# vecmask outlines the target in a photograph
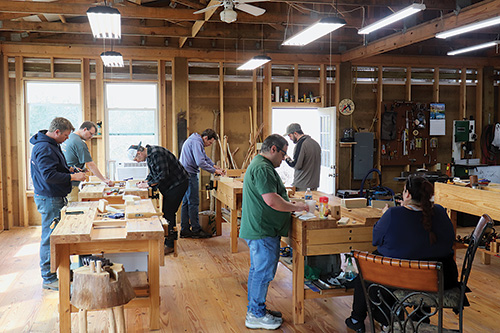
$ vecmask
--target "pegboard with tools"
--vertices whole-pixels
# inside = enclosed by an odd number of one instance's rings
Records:
[[[381,143],[380,147],[381,165],[421,165],[425,164],[430,165],[437,163],[437,155],[438,141],[437,137],[431,137],[429,133],[429,125],[430,117],[429,104],[410,102],[402,102],[384,101],[382,104],[381,127]]]

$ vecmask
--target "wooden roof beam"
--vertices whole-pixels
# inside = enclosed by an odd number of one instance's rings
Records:
[[[192,27],[191,37],[195,37],[201,29],[205,23],[205,22],[209,20],[218,8],[219,7],[214,7],[214,8],[205,12],[204,15],[205,16],[204,20],[199,20],[195,21]],[[179,40],[179,48],[182,48],[185,43],[188,39],[185,37],[181,37]],[[220,4],[220,2],[216,0],[211,0],[209,4],[205,7],[215,6],[213,5]]]
[[[349,50],[341,55],[342,62],[352,61],[358,59],[367,58],[406,46],[420,42],[434,37],[436,33],[458,27],[467,24],[491,18],[497,16],[500,11],[500,0],[486,0],[463,9],[456,15],[452,13],[444,16],[416,26],[409,29],[403,33],[397,33],[375,41],[367,45]]]
[[[38,2],[30,2],[28,7],[25,1],[18,1],[0,0],[0,13],[24,13],[28,15],[21,15],[26,16],[36,13],[51,14],[71,16],[86,16],[86,11],[92,5],[78,3]],[[136,6],[131,4],[126,6],[115,7],[120,11],[122,18],[143,19],[151,19],[171,21],[210,21],[205,13],[194,15],[192,9],[179,9]],[[263,15],[257,17],[243,12],[238,12],[238,22],[249,24],[287,24],[287,17],[286,13],[281,13],[277,14],[269,12]],[[308,15],[294,15],[293,24],[302,24],[307,25],[315,21]]]

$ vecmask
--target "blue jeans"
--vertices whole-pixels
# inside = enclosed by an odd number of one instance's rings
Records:
[[[44,284],[48,284],[57,281],[57,277],[56,273],[51,273],[50,268],[50,236],[53,230],[50,227],[54,219],[60,220],[60,211],[67,203],[67,199],[64,197],[48,197],[35,194],[34,199],[36,206],[42,217],[42,228],[40,248],[40,262],[41,274]]]
[[[182,204],[181,213],[181,232],[186,232],[191,229],[192,232],[196,233],[200,231],[201,229],[199,222],[199,188],[198,173],[189,173],[189,184],[187,189],[184,195]]]
[[[265,303],[269,284],[274,278],[277,268],[279,260],[280,242],[280,236],[268,237],[263,239],[253,240],[245,239],[250,249],[250,258],[251,262],[248,279],[248,311],[249,311],[259,318],[266,314],[266,307]]]

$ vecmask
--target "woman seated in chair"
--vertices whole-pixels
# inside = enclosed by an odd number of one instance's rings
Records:
[[[448,289],[458,286],[458,272],[454,257],[453,245],[455,237],[453,226],[444,208],[439,205],[434,205],[431,200],[433,196],[433,185],[423,177],[417,176],[410,176],[406,181],[404,188],[402,205],[390,208],[386,206],[383,210],[384,214],[374,226],[373,231],[373,245],[378,247],[374,254],[395,258],[413,260],[438,261],[443,264],[444,278],[444,288]],[[364,321],[367,315],[366,303],[360,279],[356,277],[353,303],[351,315],[345,322],[348,327],[359,332],[364,332],[365,328]]]

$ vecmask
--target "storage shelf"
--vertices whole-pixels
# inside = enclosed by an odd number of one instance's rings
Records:
[[[271,102],[272,106],[277,107],[322,107],[322,103],[307,103],[301,102],[303,103],[297,102]]]
[[[102,135],[95,135],[91,138],[99,139],[102,139]]]
[[[352,147],[352,146],[357,144],[357,142],[340,142],[340,147]]]

